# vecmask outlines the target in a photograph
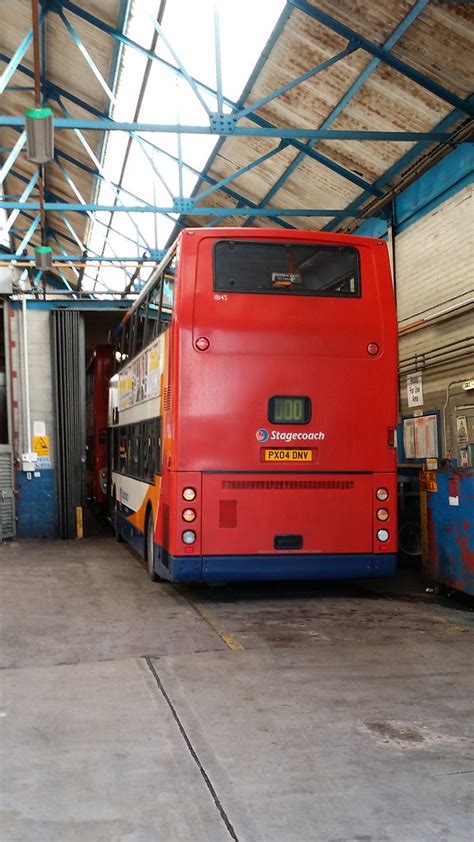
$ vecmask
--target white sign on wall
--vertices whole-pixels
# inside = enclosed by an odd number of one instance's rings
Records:
[[[422,373],[416,373],[407,376],[407,389],[408,407],[418,407],[423,405]]]
[[[461,448],[465,448],[468,443],[468,431],[467,420],[466,416],[458,416],[456,420],[458,446]]]

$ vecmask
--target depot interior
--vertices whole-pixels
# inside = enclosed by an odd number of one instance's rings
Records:
[[[474,5],[462,2],[305,0],[190,4],[182,0],[85,0],[3,0],[1,33],[0,210],[0,532],[4,684],[3,840],[62,839],[74,827],[74,839],[212,840],[462,840],[472,838],[472,764],[469,760],[474,580],[474,314],[473,89]],[[398,573],[390,579],[223,584],[219,587],[150,582],[144,564],[128,544],[115,542],[107,508],[98,514],[87,483],[86,368],[97,347],[105,344],[180,230],[216,226],[341,232],[377,238],[388,244],[398,321]],[[63,425],[58,355],[67,356],[74,429]],[[62,488],[75,481],[65,517]],[[377,412],[377,381],[366,416]]]

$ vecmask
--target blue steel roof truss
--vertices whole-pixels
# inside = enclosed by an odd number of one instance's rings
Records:
[[[129,257],[93,253],[79,236],[67,213],[85,213],[92,219],[97,211],[110,210],[110,223],[101,223],[106,230],[105,243],[113,229],[112,222],[115,212],[167,214],[179,228],[186,224],[176,213],[208,217],[208,224],[216,225],[229,216],[245,217],[244,226],[255,217],[266,216],[285,229],[293,227],[287,218],[306,216],[331,217],[328,229],[337,228],[344,219],[365,216],[364,204],[385,197],[387,185],[433,141],[449,143],[454,125],[465,116],[474,114],[473,97],[463,99],[394,55],[391,50],[426,7],[430,0],[417,0],[404,18],[380,47],[327,13],[303,0],[288,0],[272,33],[238,101],[233,103],[222,91],[219,20],[216,12],[214,20],[216,90],[191,75],[167,38],[160,23],[152,21],[160,37],[167,44],[175,65],[130,39],[125,33],[131,0],[121,0],[117,26],[112,26],[70,0],[40,0],[40,59],[42,102],[56,101],[65,117],[55,120],[55,127],[74,130],[92,162],[87,165],[57,148],[54,162],[80,202],[65,202],[46,189],[44,210],[58,214],[69,234],[48,225],[46,232],[57,244],[65,264],[71,267],[77,261],[130,261]],[[334,131],[330,127],[382,61],[455,109],[429,132]],[[138,123],[120,123],[110,118],[124,45],[133,48],[187,82],[207,114],[209,126],[153,125]],[[338,53],[248,106],[246,100],[294,9],[304,14],[346,39],[346,46]],[[355,50],[364,50],[372,59],[317,129],[279,128],[257,112],[271,101],[336,63]],[[45,58],[46,18],[51,13],[57,14],[104,91],[104,107],[102,111],[48,80]],[[107,179],[101,167],[107,130],[125,131],[142,149],[155,175],[163,181],[170,196],[169,207],[147,202]],[[302,161],[308,157],[360,188],[362,192],[344,209],[318,208],[300,209],[268,206]],[[315,149],[320,139],[416,141],[415,145],[373,184]],[[39,202],[29,199],[38,179],[38,173],[29,180],[19,175],[12,165],[24,146],[18,142],[12,155],[8,156],[0,175],[0,184],[8,173],[27,184],[19,198],[6,194],[0,206],[12,212],[8,220],[12,244],[12,257],[18,260],[39,225]],[[275,138],[273,148],[221,179],[213,178],[209,172],[225,138],[231,136]],[[234,181],[280,153],[290,145],[298,153],[260,202],[252,201],[235,189]],[[108,80],[104,79],[77,33],[67,13],[72,13],[111,37],[114,43]],[[219,139],[201,173],[183,160],[180,139],[183,132],[216,135]],[[15,71],[34,79],[34,73],[21,63],[32,39],[29,31],[11,58],[0,53],[0,61],[7,66],[0,78],[0,91],[8,87]],[[179,178],[179,195],[174,197],[161,176],[155,158],[162,155],[177,163]],[[66,163],[94,177],[93,201],[87,202],[79,193]],[[140,133],[171,132],[178,134],[178,155],[174,156]],[[146,264],[155,254],[149,243],[139,243],[139,228],[130,216],[137,233],[137,241],[126,238],[138,248],[134,259]],[[199,202],[219,191],[233,200],[236,206],[224,208],[202,206]],[[103,132],[99,157],[94,156],[80,129],[93,129]],[[185,169],[200,177],[191,197],[183,196],[183,173]],[[98,202],[98,189],[104,181],[111,187],[116,197],[113,205]],[[63,100],[72,102],[91,116],[86,120],[73,120]],[[23,132],[23,118],[3,117],[0,122]],[[20,213],[28,221],[28,227],[20,230],[14,224]],[[63,242],[81,249],[81,257],[65,251]],[[216,112],[209,108],[204,95],[211,95],[216,101]],[[245,117],[251,126],[237,125]]]

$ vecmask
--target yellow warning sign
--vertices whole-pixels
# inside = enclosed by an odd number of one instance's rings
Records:
[[[419,477],[420,485],[420,489],[422,489],[433,492],[437,492],[438,490],[437,478],[436,471],[420,471]]]
[[[50,453],[50,449],[49,436],[44,435],[42,436],[33,436],[33,451],[39,456],[48,457]]]

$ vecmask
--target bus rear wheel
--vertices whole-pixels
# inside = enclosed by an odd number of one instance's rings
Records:
[[[146,528],[146,559],[148,571],[151,581],[154,582],[159,581],[159,577],[154,568],[154,526],[152,509],[150,509],[147,517]]]

